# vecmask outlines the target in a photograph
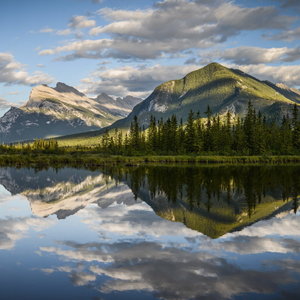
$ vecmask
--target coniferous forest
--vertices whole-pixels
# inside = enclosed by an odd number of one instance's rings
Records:
[[[251,103],[249,101],[247,113],[244,118],[238,118],[234,120],[229,111],[222,119],[219,115],[213,116],[212,112],[209,107],[205,113],[205,119],[200,119],[200,113],[195,113],[190,111],[187,122],[183,125],[182,120],[178,120],[175,115],[165,121],[161,120],[157,120],[151,115],[149,127],[145,130],[140,125],[136,116],[130,126],[129,133],[124,133],[117,129],[112,133],[107,133],[102,136],[98,149],[101,153],[124,155],[136,155],[140,154],[167,155],[197,154],[202,155],[208,154],[213,155],[277,155],[300,154],[300,128],[299,113],[297,105],[294,105],[290,114],[284,116],[281,121],[275,120],[271,121],[266,119],[260,112],[256,112]]]
[[[143,155],[217,155],[229,156],[240,155],[244,156],[265,155],[300,155],[300,119],[298,107],[294,105],[289,114],[285,115],[281,120],[269,120],[260,113],[255,111],[250,101],[245,118],[234,118],[229,111],[224,116],[214,115],[208,106],[205,114],[205,118],[201,118],[199,113],[190,112],[185,124],[174,115],[166,120],[157,120],[151,115],[148,128],[143,128],[139,123],[138,118],[134,117],[129,130],[125,134],[120,128],[103,134],[96,146],[84,147],[62,147],[56,139],[39,139],[31,142],[8,145],[0,145],[0,153],[5,154],[21,153],[26,154],[34,153],[59,154],[78,152],[90,152],[108,155],[122,155],[126,156]]]

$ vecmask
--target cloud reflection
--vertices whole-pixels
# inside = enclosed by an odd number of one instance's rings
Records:
[[[211,239],[187,228],[182,223],[174,223],[160,218],[153,213],[148,205],[139,201],[135,204],[130,206],[114,203],[104,209],[92,206],[85,208],[79,214],[90,229],[99,233],[99,241],[84,243],[80,243],[73,241],[61,241],[56,246],[40,248],[42,255],[54,255],[62,261],[73,266],[70,270],[55,270],[67,273],[75,285],[83,284],[98,290],[104,296],[113,292],[136,291],[152,292],[157,298],[169,300],[204,299],[229,299],[242,294],[271,294],[278,290],[283,292],[283,286],[295,282],[294,272],[300,273],[300,269],[285,268],[284,262],[280,263],[286,253],[299,253],[300,248],[299,235],[291,228],[300,221],[298,215],[289,214],[283,217],[262,221],[255,224],[258,236],[246,228],[238,232],[228,234],[216,240]],[[271,252],[281,255],[276,265],[268,262],[267,256],[258,256],[254,267],[239,267],[239,260],[247,260],[248,255],[260,255]],[[235,261],[229,253],[239,254],[239,259]],[[283,226],[286,231],[277,233],[278,226]],[[96,279],[101,277],[106,279],[102,285]],[[270,264],[276,268],[263,267]],[[294,266],[294,259],[289,263]]]
[[[265,271],[250,269],[243,269],[223,258],[204,252],[192,253],[183,249],[171,247],[164,247],[158,243],[152,242],[105,244],[78,244],[69,242],[64,244],[70,250],[63,250],[55,247],[42,249],[42,251],[58,255],[65,261],[85,263],[85,271],[80,270],[76,275],[72,269],[72,278],[81,278],[82,274],[86,274],[89,284],[93,281],[93,287],[106,294],[108,293],[134,290],[145,291],[150,291],[156,294],[159,299],[227,299],[242,293],[255,293],[272,294],[279,285],[293,282],[293,278],[289,272],[279,268],[275,270]],[[108,278],[103,285],[98,286],[95,278],[91,274],[98,276],[106,275]],[[103,258],[109,256],[109,263],[102,266]]]
[[[54,224],[54,221],[50,219],[41,219],[34,217],[18,217],[14,218],[10,218],[0,219],[0,250],[8,250],[14,248],[17,241],[23,239],[26,235],[29,230],[33,230],[39,232],[41,232],[50,226]]]

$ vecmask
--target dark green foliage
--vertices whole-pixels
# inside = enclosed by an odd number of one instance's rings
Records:
[[[292,125],[291,123],[293,131],[292,132],[292,139],[293,147],[299,149],[300,147],[300,126],[299,113],[297,105],[295,104],[293,108],[293,112]]]
[[[25,154],[30,153],[47,153],[51,154],[62,153],[65,151],[63,149],[59,148],[58,143],[56,140],[51,139],[47,140],[42,139],[38,139],[31,143],[21,143],[9,145],[0,145],[0,153],[20,153],[20,152]]]
[[[189,114],[186,125],[184,127],[181,120],[179,126],[175,114],[165,121],[161,120],[157,121],[153,115],[150,119],[150,125],[147,130],[143,130],[140,126],[137,117],[134,118],[130,128],[129,135],[124,140],[116,128],[114,136],[110,137],[107,133],[102,136],[102,140],[98,150],[103,153],[127,155],[139,155],[146,154],[169,155],[187,154],[198,155],[206,154],[233,155],[266,155],[299,154],[300,150],[300,130],[298,109],[296,104],[292,111],[292,120],[288,116],[284,116],[280,125],[270,121],[268,123],[260,112],[257,113],[249,101],[247,113],[244,119],[237,118],[234,122],[230,111],[221,119],[219,115],[213,115],[209,105],[205,113],[206,118],[202,121],[199,111],[196,115],[192,110]]]
[[[281,122],[267,121],[261,113],[255,111],[251,103],[249,103],[247,113],[244,119],[237,117],[234,121],[229,111],[222,118],[218,115],[212,115],[212,110],[208,107],[205,113],[206,119],[201,119],[200,114],[190,111],[186,125],[181,121],[179,122],[174,114],[165,121],[161,118],[158,122],[153,115],[150,119],[150,125],[147,130],[140,126],[138,118],[134,118],[128,133],[124,133],[118,129],[103,134],[97,147],[59,147],[58,142],[52,139],[48,140],[40,139],[30,143],[7,145],[0,145],[0,154],[27,154],[46,153],[53,154],[94,152],[103,154],[132,156],[137,155],[187,155],[214,156],[218,155],[229,156],[239,155],[247,156],[296,155],[300,155],[300,124],[298,108],[296,104],[291,111],[291,118],[287,115],[283,117]]]

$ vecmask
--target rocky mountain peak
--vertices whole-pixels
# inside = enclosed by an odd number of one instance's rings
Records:
[[[107,94],[106,93],[102,93],[96,97],[96,101],[100,103],[107,103],[105,102],[113,103],[115,102],[114,99]]]
[[[78,90],[71,86],[67,85],[66,84],[61,82],[57,82],[56,87],[53,89],[61,93],[72,93],[82,97],[85,96],[84,94],[78,91]]]

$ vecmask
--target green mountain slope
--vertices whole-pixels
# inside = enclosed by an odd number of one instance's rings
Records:
[[[139,104],[135,106],[133,110],[126,118],[119,120],[106,129],[120,128],[127,129],[136,114],[141,125],[148,126],[151,114],[158,119],[162,118],[165,119],[175,114],[184,121],[186,121],[189,111],[200,112],[202,117],[206,117],[204,113],[209,105],[214,113],[223,114],[229,111],[236,116],[243,116],[247,108],[248,102],[251,101],[255,109],[260,111],[270,118],[278,118],[278,115],[282,115],[290,111],[292,105],[295,103],[299,104],[299,94],[269,83],[257,79],[239,70],[231,69],[225,67],[217,63],[211,63],[205,67],[187,74],[184,78],[177,80],[173,80],[163,83],[154,90],[151,95]],[[82,140],[88,137],[90,142],[93,142],[95,137],[103,133],[103,130],[67,137],[64,142],[79,143],[85,142]]]

